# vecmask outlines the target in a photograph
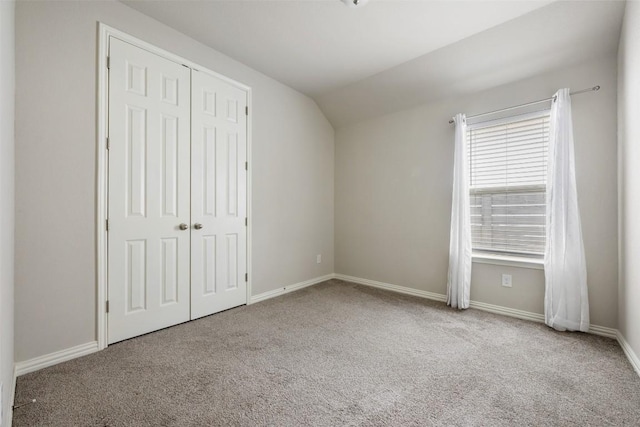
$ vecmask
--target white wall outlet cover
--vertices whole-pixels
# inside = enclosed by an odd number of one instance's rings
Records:
[[[502,286],[505,287],[512,287],[512,275],[507,274],[503,274],[502,277]]]
[[[317,256],[317,262],[319,265],[322,261],[322,256],[323,255],[319,254]]]

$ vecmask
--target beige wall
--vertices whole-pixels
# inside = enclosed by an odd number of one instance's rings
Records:
[[[575,96],[573,101],[578,189],[588,270],[589,295],[592,324],[616,328],[617,322],[616,79],[616,58],[611,55],[469,96],[425,105],[341,128],[336,131],[335,229],[336,273],[359,277],[442,294],[446,293],[452,183],[453,129],[447,122],[455,112],[478,113],[551,96],[560,87],[580,89],[598,84],[603,87],[599,92]],[[474,263],[471,288],[472,300],[538,313],[543,313],[544,273],[540,270]],[[513,274],[513,288],[500,287],[501,273]]]
[[[19,2],[16,9],[17,92],[16,113],[16,342],[16,360],[21,361],[96,340],[96,90],[97,22],[100,21],[250,86],[253,90],[253,159],[252,163],[253,249],[252,278],[254,295],[333,272],[333,186],[334,130],[311,99],[115,1],[78,2]],[[316,254],[323,254],[323,264],[316,264]]]
[[[640,167],[638,163],[640,158],[640,2],[627,2],[618,55],[618,85],[619,94],[618,105],[619,193],[619,231],[620,247],[619,314],[619,330],[631,346],[636,355],[640,357],[640,273],[640,204]]]
[[[3,385],[3,391],[0,397],[2,418],[0,418],[0,425],[8,425],[11,418],[11,403],[13,374],[14,346],[13,314],[14,310],[14,75],[15,68],[14,51],[14,15],[15,3],[11,1],[1,1],[0,6],[0,381]]]

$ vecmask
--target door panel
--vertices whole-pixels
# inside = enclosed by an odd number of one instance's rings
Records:
[[[109,291],[108,342],[112,343],[185,321],[190,319],[189,259],[190,231],[179,229],[179,223],[190,224],[190,69],[116,39],[110,38],[109,100],[109,178],[108,287]]]
[[[191,215],[193,224],[202,224],[202,229],[192,229],[191,255],[191,318],[197,318],[246,303],[246,227],[245,223],[246,211],[246,117],[247,93],[217,78],[202,72],[192,71],[192,150]]]

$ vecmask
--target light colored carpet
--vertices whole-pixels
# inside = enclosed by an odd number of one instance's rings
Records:
[[[542,325],[472,310],[457,312],[440,303],[334,280],[247,307],[238,308],[113,345],[103,351],[18,378],[16,406],[35,397],[38,402],[14,410],[14,426],[421,426],[440,425],[453,426],[572,426],[640,425],[640,381],[615,340],[585,334],[556,332]]]

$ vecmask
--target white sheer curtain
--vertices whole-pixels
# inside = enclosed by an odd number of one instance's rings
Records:
[[[568,330],[585,332],[590,329],[586,266],[576,186],[572,116],[569,89],[561,89],[555,95],[551,110],[547,181],[547,196],[545,266],[545,321],[547,325],[561,331]]]
[[[465,309],[469,307],[470,295],[470,285],[472,261],[471,227],[470,218],[469,177],[466,141],[466,119],[464,114],[456,114],[455,119],[455,140],[453,190],[451,218],[449,261],[447,292],[447,304],[454,308]]]

